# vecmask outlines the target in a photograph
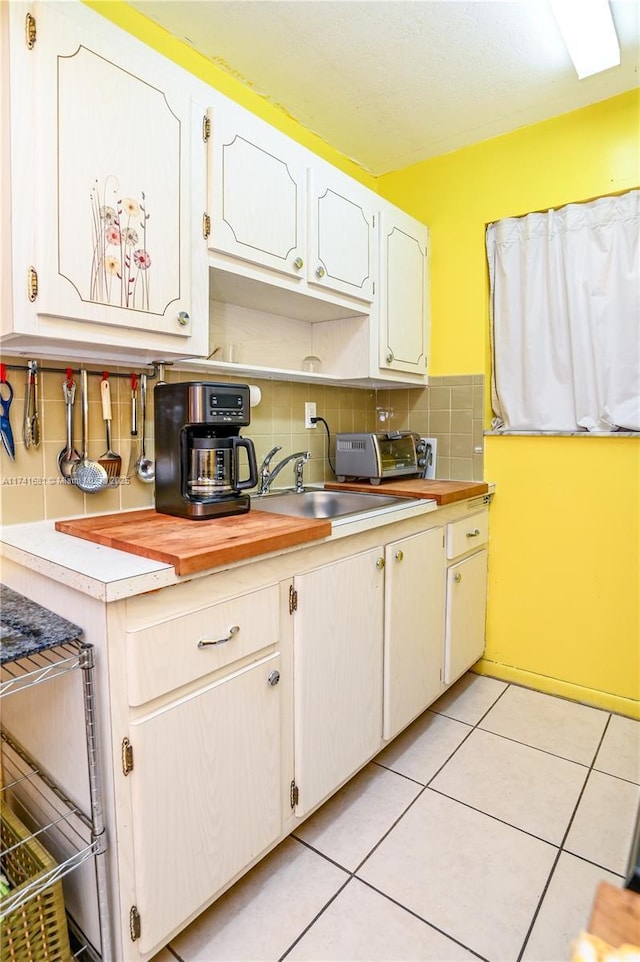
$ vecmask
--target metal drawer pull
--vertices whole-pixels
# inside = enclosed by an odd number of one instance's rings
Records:
[[[203,648],[209,646],[219,645],[230,641],[240,632],[240,625],[234,625],[230,627],[228,636],[217,640],[207,640],[201,639],[198,643],[197,648]]]
[[[467,538],[471,538],[476,537],[480,535],[480,531],[476,528],[473,532],[467,532],[466,535]]]
[[[460,583],[462,579],[462,574],[459,572],[457,572],[454,576],[454,580],[456,583]]]

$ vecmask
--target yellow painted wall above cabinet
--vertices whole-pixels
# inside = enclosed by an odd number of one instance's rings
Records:
[[[520,215],[637,187],[640,182],[640,92],[634,91],[407,168],[378,178],[379,193],[430,226],[431,338],[430,375],[470,373],[488,367],[488,277],[484,245],[486,224],[503,217]]]
[[[158,51],[231,99],[260,117],[329,162],[372,189],[376,190],[376,178],[292,118],[283,109],[256,93],[224,69],[193,50],[184,42],[175,37],[130,6],[122,0],[83,0],[86,5]]]

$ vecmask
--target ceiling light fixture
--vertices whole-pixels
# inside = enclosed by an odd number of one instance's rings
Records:
[[[620,49],[608,0],[548,0],[580,80],[586,77],[620,64]]]

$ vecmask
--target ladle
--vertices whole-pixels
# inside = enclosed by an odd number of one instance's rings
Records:
[[[155,478],[155,466],[154,461],[146,457],[145,443],[146,423],[147,374],[141,374],[140,379],[141,410],[142,420],[142,425],[141,454],[135,465],[136,474],[139,480],[145,483],[152,483]]]
[[[66,409],[66,446],[60,452],[58,456],[58,465],[61,475],[66,479],[70,479],[73,472],[74,465],[81,460],[81,456],[73,445],[73,407],[75,399],[76,387],[74,380],[69,381],[65,380],[63,383],[63,392]]]

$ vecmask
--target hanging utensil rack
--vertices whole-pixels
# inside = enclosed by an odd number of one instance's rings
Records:
[[[151,368],[152,373],[146,373],[147,380],[152,380],[158,378],[159,382],[164,380],[164,369],[172,365],[173,362],[163,361],[154,361],[143,367],[147,368]],[[43,365],[38,363],[37,369],[38,373],[55,373],[66,374],[69,370],[73,374],[80,374],[81,368],[72,368],[68,366],[62,367],[52,367]],[[25,364],[15,364],[5,363],[5,369],[10,370],[21,371],[28,370],[32,361],[28,359]],[[109,378],[131,379],[131,372],[122,372],[112,373],[109,371]],[[104,369],[92,371],[87,369],[88,376],[103,377]]]

